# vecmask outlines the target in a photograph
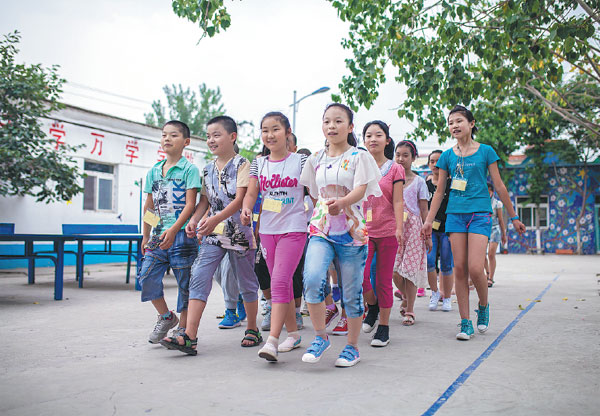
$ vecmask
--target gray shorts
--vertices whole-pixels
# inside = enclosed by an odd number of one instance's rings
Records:
[[[257,277],[254,271],[254,259],[256,250],[252,249],[242,252],[227,249],[211,244],[202,243],[199,248],[197,257],[192,266],[189,287],[189,299],[196,299],[206,302],[212,288],[213,275],[225,255],[229,254],[229,259],[232,271],[237,279],[243,300],[247,302],[252,302],[258,300],[258,292],[259,286]]]

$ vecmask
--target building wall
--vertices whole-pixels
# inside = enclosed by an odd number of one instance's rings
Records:
[[[580,221],[580,229],[583,254],[595,254],[597,250],[596,236],[597,236],[598,219],[595,213],[595,200],[600,194],[600,165],[590,165],[587,174],[581,166],[560,166],[555,169],[549,166],[545,175],[548,180],[548,185],[545,193],[548,197],[548,226],[541,230],[541,246],[545,252],[554,253],[558,249],[569,249],[576,253],[577,248],[576,231],[576,221],[581,211],[584,185],[587,181],[587,196],[585,202],[584,214]],[[528,230],[523,237],[519,236],[509,224],[508,237],[508,248],[510,253],[525,253],[529,248],[534,249],[536,245],[536,233],[534,229]],[[524,168],[516,168],[512,179],[506,184],[514,204],[517,196],[527,196],[528,190],[527,175]]]
[[[55,146],[61,146],[65,143],[82,146],[72,156],[78,167],[83,171],[85,161],[114,165],[113,210],[84,210],[84,195],[80,194],[74,197],[72,201],[58,202],[49,204],[36,202],[34,197],[0,197],[1,222],[15,223],[15,233],[62,233],[62,224],[83,224],[88,223],[111,224],[140,224],[140,196],[147,172],[158,161],[165,157],[160,146],[161,129],[69,106],[53,114],[51,118],[42,120],[43,128],[55,141]],[[193,137],[191,145],[186,148],[184,156],[201,168],[205,165],[206,146],[205,142]],[[11,253],[22,252],[22,246],[13,244],[1,244],[0,253]],[[26,261],[12,261],[2,260],[0,264],[0,268],[25,267]],[[85,262],[109,262],[120,261],[125,259],[109,256],[100,256]],[[67,256],[66,261],[72,264],[75,256]],[[38,261],[40,266],[52,264],[45,261]],[[42,243],[38,248],[43,249]]]

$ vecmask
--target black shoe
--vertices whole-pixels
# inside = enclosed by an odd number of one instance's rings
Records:
[[[378,347],[383,347],[388,345],[390,341],[389,336],[389,326],[385,325],[379,325],[373,338],[371,342],[371,346]]]
[[[369,333],[373,330],[378,318],[379,312],[379,308],[377,304],[373,305],[369,305],[368,311],[366,317],[364,318],[362,328],[365,333]]]

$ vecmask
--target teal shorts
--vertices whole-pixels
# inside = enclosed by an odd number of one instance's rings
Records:
[[[491,234],[492,224],[492,214],[488,212],[478,212],[474,213],[448,213],[446,218],[445,229],[446,233],[471,233],[485,235],[489,238]]]

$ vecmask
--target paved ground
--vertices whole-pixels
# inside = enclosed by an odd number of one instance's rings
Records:
[[[345,339],[333,337],[333,347],[316,366],[300,362],[303,349],[280,355],[281,362],[271,365],[257,357],[257,350],[238,347],[244,329],[218,330],[215,316],[224,309],[219,288],[213,291],[201,329],[198,357],[191,357],[147,343],[147,335],[156,320],[151,305],[139,303],[139,294],[124,284],[123,266],[93,266],[84,289],[77,289],[73,269],[68,268],[63,301],[53,301],[51,271],[39,269],[36,286],[27,286],[24,273],[0,274],[0,330],[3,340],[0,369],[0,415],[72,415],[205,414],[314,415],[333,414],[418,415],[426,412],[450,386],[454,394],[436,411],[438,415],[493,414],[524,415],[596,415],[600,406],[600,336],[599,256],[500,256],[497,283],[491,291],[491,329],[485,334],[466,342],[455,341],[458,312],[428,312],[426,298],[417,299],[417,324],[412,327],[401,327],[397,304],[391,321],[391,345],[380,350],[369,346],[370,336],[363,334],[360,340],[362,362],[352,369],[337,369],[332,365]],[[496,348],[461,382],[454,381],[491,346]],[[168,279],[167,299],[174,303],[176,291],[173,278]],[[303,333],[303,346],[308,345],[313,336],[309,322]],[[552,283],[539,302],[531,302]],[[510,331],[504,331],[519,315],[523,314]]]

